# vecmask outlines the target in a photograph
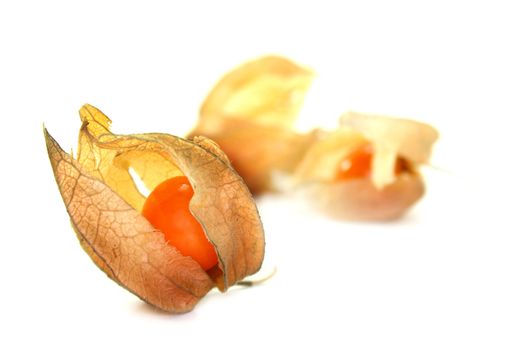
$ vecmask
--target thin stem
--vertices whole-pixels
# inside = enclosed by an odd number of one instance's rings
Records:
[[[276,274],[278,268],[274,267],[271,273],[268,275],[260,279],[256,280],[243,280],[236,283],[236,285],[250,287],[262,284],[263,283],[270,279]]]

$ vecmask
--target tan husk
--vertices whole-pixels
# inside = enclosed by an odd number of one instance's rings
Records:
[[[143,134],[120,136],[109,132],[109,119],[93,106],[85,105],[80,112],[83,123],[80,131],[78,162],[63,152],[49,134],[45,132],[51,163],[63,198],[76,231],[83,247],[97,265],[116,281],[146,301],[164,310],[175,312],[185,312],[191,310],[195,304],[215,284],[224,292],[230,285],[259,270],[264,254],[264,236],[261,223],[253,200],[242,180],[229,165],[225,156],[209,142],[202,138],[196,143],[165,134]],[[194,189],[194,195],[190,203],[190,210],[203,227],[208,238],[215,247],[220,264],[208,274],[191,258],[181,256],[176,249],[166,244],[163,234],[153,229],[146,219],[139,214],[145,199],[137,188],[129,172],[132,167],[150,190],[165,179],[182,174],[188,178]]]
[[[301,192],[311,197],[313,203],[331,216],[342,219],[357,220],[391,220],[399,217],[424,195],[424,184],[417,170],[418,161],[427,159],[430,154],[430,146],[435,140],[432,127],[420,123],[392,118],[360,115],[355,128],[347,119],[339,129],[324,134],[310,147],[296,169],[294,175],[294,182]],[[371,144],[374,150],[371,178],[340,180],[336,178],[337,170],[345,156],[366,144]],[[407,166],[400,174],[395,174],[395,165],[399,156],[406,162]],[[409,144],[413,147],[429,143],[426,150],[410,150]],[[368,130],[367,118],[375,125]],[[400,148],[408,150],[402,153],[398,152]]]
[[[409,161],[413,164],[419,164],[426,163],[431,155],[432,147],[438,137],[438,132],[430,125],[410,120],[384,116],[352,112],[348,112],[341,117],[340,122],[342,126],[350,128],[360,133],[374,145],[374,156],[372,162],[372,180],[375,186],[380,189],[394,182],[396,179],[394,172],[395,162],[398,156],[403,158]]]
[[[313,204],[323,212],[332,217],[345,220],[367,220],[380,221],[397,219],[405,213],[407,209],[420,199],[424,193],[424,184],[419,174],[406,172],[399,175],[394,183],[386,186],[380,190],[375,187],[370,178],[356,179],[348,181],[314,182],[305,185],[300,191],[310,197]]]
[[[230,72],[222,78],[212,90],[201,106],[199,123],[196,129],[204,135],[224,130],[223,122],[230,118],[247,120],[262,125],[269,125],[287,127],[292,127],[299,110],[303,103],[304,97],[313,79],[313,72],[308,69],[301,67],[289,60],[278,56],[266,56],[261,58],[248,62]]]
[[[351,152],[369,142],[359,133],[349,128],[341,128],[332,132],[318,132],[315,142],[312,142],[307,150],[294,170],[294,177],[295,183],[299,184],[303,182],[320,181],[328,182],[333,181],[336,174],[336,170],[342,159]]]
[[[231,71],[217,83],[202,105],[198,124],[191,135],[203,135],[216,141],[230,158],[233,167],[237,170],[254,194],[273,190],[271,179],[274,172],[278,171],[291,172],[312,139],[312,135],[295,133],[291,128],[303,102],[305,94],[313,78],[313,72],[281,57],[275,56],[267,56],[249,62]]]
[[[242,177],[253,194],[274,190],[272,179],[275,172],[291,173],[310,145],[316,138],[315,133],[304,134],[296,133],[288,129],[271,125],[259,125],[250,121],[240,120],[229,118],[223,123],[228,126],[222,132],[210,133],[206,135],[214,140],[229,157],[231,164]]]

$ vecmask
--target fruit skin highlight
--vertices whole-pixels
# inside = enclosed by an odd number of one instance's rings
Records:
[[[349,153],[341,162],[338,169],[337,168],[336,180],[345,180],[358,178],[362,178],[370,176],[371,170],[371,164],[373,152],[371,145],[366,144],[353,152]]]
[[[164,234],[167,242],[179,250],[184,255],[190,257],[198,263],[204,270],[208,270],[217,264],[218,260],[216,251],[206,236],[202,227],[189,210],[189,203],[194,193],[193,189],[186,176],[178,176],[164,181],[157,186],[150,194],[146,200],[142,209],[142,214],[153,226]]]

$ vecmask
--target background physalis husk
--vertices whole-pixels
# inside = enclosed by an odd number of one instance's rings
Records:
[[[270,56],[249,62],[228,73],[214,88],[204,102],[198,124],[192,134],[208,136],[220,144],[254,194],[272,190],[277,187],[273,181],[275,173],[287,173],[293,176],[293,188],[299,188],[313,194],[313,200],[333,216],[349,219],[381,220],[399,217],[424,194],[424,184],[417,170],[419,164],[427,162],[433,144],[437,138],[437,131],[426,124],[388,117],[348,113],[341,118],[340,129],[330,132],[315,130],[307,134],[298,133],[293,129],[293,125],[313,77],[313,73],[284,58]],[[365,143],[372,143],[374,150],[371,178],[335,182],[336,169],[344,157]],[[398,156],[407,162],[409,170],[395,176],[395,166]]]
[[[202,105],[198,124],[191,135],[203,135],[215,140],[227,154],[235,168],[246,182],[253,194],[275,189],[272,182],[272,172],[279,171],[289,173],[294,169],[306,149],[313,139],[313,135],[295,133],[292,128],[306,92],[313,78],[313,73],[308,69],[301,67],[286,59],[274,55],[248,62],[229,73],[214,87]]]
[[[225,125],[230,119],[241,119],[247,122],[253,122],[261,126],[275,126],[287,128],[291,128],[304,100],[305,94],[311,84],[313,77],[312,71],[284,58],[276,56],[266,56],[246,63],[225,75],[215,86],[201,106],[199,123],[196,129],[206,133],[213,133],[229,128],[229,124]]]
[[[417,170],[418,165],[427,161],[430,155],[431,147],[438,135],[435,129],[425,124],[407,120],[388,117],[360,114],[349,112],[341,117],[341,125],[339,129],[325,134],[320,133],[317,141],[312,144],[295,170],[294,180],[301,191],[311,197],[313,203],[330,215],[338,218],[358,220],[386,220],[398,218],[424,194],[424,182]],[[343,158],[366,144],[371,144],[374,150],[370,177],[346,180],[337,180],[335,176]],[[408,168],[396,175],[395,168],[398,156],[408,164]]]
[[[113,135],[109,130],[110,120],[96,108],[86,105],[80,111],[82,126],[80,132],[77,160],[64,152],[48,132],[44,131],[49,155],[57,183],[73,225],[82,246],[97,265],[112,279],[145,301],[161,309],[171,312],[188,312],[215,285],[224,292],[230,286],[259,270],[264,256],[264,234],[256,207],[249,191],[240,177],[231,167],[226,157],[212,141],[202,137],[190,141],[166,134]],[[166,179],[182,174],[188,178],[194,189],[194,195],[190,203],[190,210],[200,223],[218,255],[218,266],[206,272],[191,258],[182,256],[177,249],[167,244],[162,233],[153,228],[140,213],[145,199],[138,190],[130,174],[130,169],[135,170],[150,191]]]

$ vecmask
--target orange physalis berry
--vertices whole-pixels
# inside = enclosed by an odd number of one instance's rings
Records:
[[[365,144],[347,155],[341,162],[338,167],[335,179],[338,181],[369,177],[371,173],[371,165],[373,154],[373,147],[369,144]],[[398,175],[409,169],[407,162],[402,158],[398,157],[395,166],[395,174]]]
[[[183,255],[192,257],[205,271],[216,265],[218,261],[217,255],[213,246],[207,238],[202,227],[189,210],[189,203],[194,193],[192,188],[186,176],[179,176],[167,180],[158,185],[151,193],[146,200],[142,210],[143,216],[156,228],[164,234],[167,242],[179,250]]]

